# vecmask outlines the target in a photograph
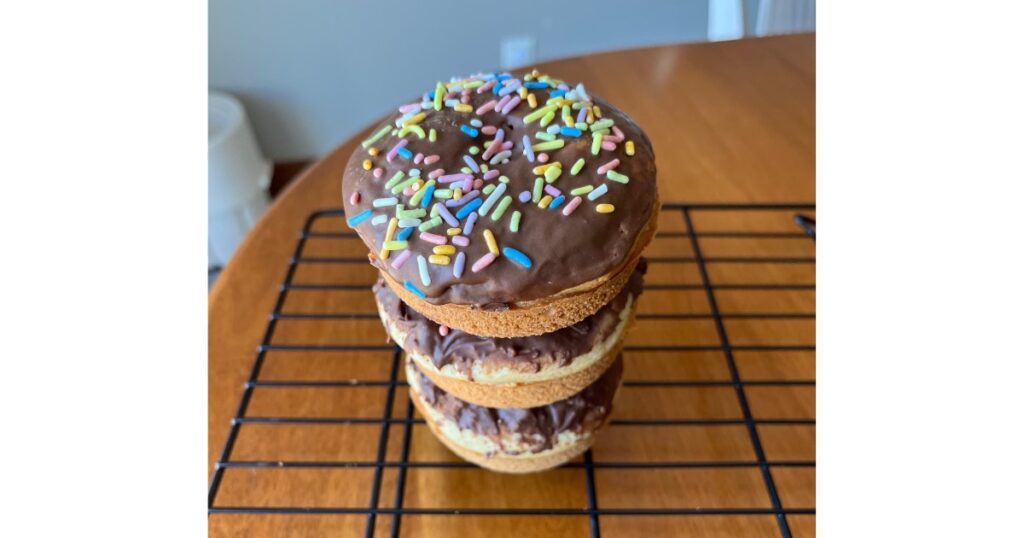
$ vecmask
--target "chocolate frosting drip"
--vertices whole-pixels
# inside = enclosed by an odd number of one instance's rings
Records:
[[[476,336],[452,328],[445,337],[438,332],[439,325],[408,307],[381,279],[374,287],[377,299],[389,318],[406,334],[403,349],[428,356],[438,369],[452,363],[459,372],[472,378],[472,368],[475,363],[492,365],[497,368],[506,366],[518,371],[535,372],[549,364],[561,367],[571,364],[575,358],[588,352],[599,342],[610,336],[620,322],[620,315],[632,295],[634,303],[642,290],[643,276],[646,270],[646,262],[642,258],[624,288],[614,299],[593,315],[573,325],[551,333],[536,336],[509,338],[488,338]]]
[[[551,448],[555,444],[557,435],[563,432],[582,433],[591,431],[600,425],[610,413],[612,400],[620,382],[623,367],[621,354],[603,375],[582,391],[566,399],[544,406],[526,409],[516,409],[490,408],[468,403],[454,397],[435,385],[419,369],[415,370],[419,380],[420,393],[427,404],[458,424],[460,429],[472,431],[499,442],[500,437],[519,433],[531,452],[537,452]]]
[[[529,162],[523,154],[523,135],[529,135],[533,145],[542,142],[533,136],[541,130],[537,121],[524,125],[523,117],[534,110],[524,102],[507,115],[492,111],[478,117],[474,110],[496,97],[489,91],[479,94],[474,89],[469,95],[474,112],[464,113],[445,107],[440,111],[426,110],[426,118],[418,125],[426,131],[437,129],[436,143],[409,134],[407,148],[414,154],[439,155],[441,160],[429,165],[397,157],[388,163],[383,155],[401,139],[389,134],[372,144],[382,152],[374,158],[359,146],[348,161],[343,178],[343,197],[348,217],[372,208],[373,199],[394,197],[383,185],[397,172],[420,168],[423,177],[436,168],[444,169],[446,174],[459,173],[471,146],[481,147],[494,137],[481,134],[474,139],[459,131],[473,119],[504,129],[505,140],[513,143],[509,163],[492,165],[511,180],[506,193],[514,199],[500,222],[493,222],[489,215],[478,220],[470,236],[470,246],[461,249],[466,255],[466,269],[460,278],[454,278],[453,266],[429,265],[431,285],[422,285],[415,258],[396,269],[378,258],[387,226],[372,224],[368,219],[356,225],[356,231],[374,254],[371,259],[376,266],[399,282],[410,281],[427,295],[425,300],[433,304],[458,304],[501,309],[512,303],[546,298],[613,272],[625,262],[638,236],[654,211],[656,200],[656,170],[654,156],[648,137],[625,113],[600,98],[591,96],[593,102],[635,145],[635,155],[626,156],[623,140],[614,151],[602,150],[597,156],[591,154],[591,135],[586,132],[578,138],[564,137],[565,147],[547,152],[551,162],[560,161],[564,174],[552,185],[564,193],[567,204],[573,197],[568,191],[581,186],[607,184],[608,192],[593,202],[585,198],[573,214],[564,217],[561,209],[541,209],[535,204],[518,202],[519,192],[532,190],[536,174],[531,170],[541,162]],[[488,252],[483,236],[483,229],[492,229],[499,245],[518,249],[533,261],[529,270],[502,256],[482,271],[472,272],[469,267]],[[598,167],[617,158],[621,162],[615,171],[629,177],[629,184],[616,183],[597,173]],[[418,230],[408,239],[413,255],[429,256],[434,245],[420,239]],[[509,218],[515,209],[523,213],[520,228],[516,234],[509,230]],[[379,180],[361,166],[365,158],[385,171]],[[615,212],[599,215],[594,208],[600,203],[614,204]],[[532,90],[542,107],[549,97],[549,90]],[[586,164],[577,176],[572,176],[569,169],[582,157]],[[393,208],[372,209],[374,214],[394,215]],[[402,115],[396,111],[385,118],[391,126]],[[447,223],[430,231],[444,235]],[[351,195],[359,192],[360,202],[352,205]],[[408,199],[399,193],[398,200],[409,208]],[[484,182],[497,184],[497,178]],[[479,153],[474,159],[483,163]]]

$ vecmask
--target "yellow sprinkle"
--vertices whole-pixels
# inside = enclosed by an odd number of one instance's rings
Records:
[[[497,256],[501,253],[499,249],[495,238],[491,230],[485,228],[484,235],[485,239],[489,252]]]
[[[562,172],[561,167],[550,167],[544,172],[544,176],[547,183],[552,183],[559,178]]]
[[[457,200],[461,199],[462,195],[462,189],[460,188],[456,188],[453,193],[453,199]]]
[[[599,106],[595,105],[593,108],[594,115],[598,118],[601,118],[602,116],[601,110]]]
[[[362,166],[364,170],[370,170],[372,167],[372,161],[368,159],[367,159],[363,161]]]
[[[448,236],[452,236],[459,235],[461,232],[461,228],[456,227],[454,228],[448,228],[447,230],[447,234]]]
[[[429,132],[429,134],[428,138],[430,142],[434,142],[437,138],[437,134],[435,129],[431,128]]]
[[[431,264],[442,265],[449,265],[451,260],[450,256],[440,255],[432,255],[427,259]]]
[[[433,253],[439,255],[450,255],[455,254],[456,250],[454,246],[450,245],[439,245],[434,247],[433,248]]]
[[[631,139],[625,143],[625,151],[627,155],[632,156],[635,154],[635,148],[634,143]]]
[[[389,221],[387,229],[384,240],[384,244],[390,243],[393,239],[394,233],[397,229],[398,219],[393,217]],[[390,254],[390,250],[385,248],[381,250],[380,257],[384,260],[388,259]]]
[[[426,137],[426,133],[424,132],[422,128],[417,125],[409,125],[401,128],[398,133],[398,137],[404,137],[411,132],[416,134],[419,139],[422,139]]]
[[[588,110],[586,118],[586,122],[589,124],[594,122],[595,120],[595,115],[593,111],[593,108],[588,108]]]
[[[455,111],[460,112],[469,112],[473,111],[473,107],[472,106],[468,104],[464,104],[460,103],[461,104],[458,104],[453,107]]]
[[[557,108],[553,106],[545,106],[534,111],[526,115],[523,119],[524,123],[528,124],[534,121],[543,117],[550,112],[551,112],[553,116],[553,111]]]
[[[423,111],[417,114],[404,121],[402,125],[403,127],[411,125],[415,125],[419,123],[425,119],[426,115]]]
[[[372,156],[376,156],[380,154],[380,150],[379,149],[375,147],[371,147],[370,149],[369,147],[368,153]]]
[[[546,196],[542,197],[538,204],[538,206],[542,209],[546,209],[553,199],[554,198],[550,195],[544,195]]]
[[[556,161],[536,166],[532,170],[535,175],[543,175],[549,167],[561,167],[561,163],[557,161]]]
[[[444,94],[446,93],[446,89],[443,83],[439,81],[436,85],[433,106],[436,111],[440,111],[442,107]]]
[[[606,204],[599,204],[595,207],[598,213],[606,214],[614,212],[615,208],[614,205],[605,203]]]
[[[532,108],[536,108],[537,106],[537,101],[536,97],[533,93],[529,93],[527,96],[527,101],[531,109]]]
[[[593,135],[593,141],[591,147],[591,152],[593,155],[597,155],[601,148],[601,143],[603,136],[600,132]]]
[[[518,91],[518,96],[519,94],[520,99],[525,99],[527,96],[527,92],[528,92],[527,88],[523,87],[520,87]]]

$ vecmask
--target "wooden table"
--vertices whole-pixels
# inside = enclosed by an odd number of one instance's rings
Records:
[[[660,192],[664,202],[813,202],[815,197],[815,35],[799,35],[728,42],[670,46],[607,53],[552,62],[538,67],[562,79],[585,81],[588,89],[625,109],[649,134],[657,153]],[[318,161],[285,191],[252,230],[214,285],[209,298],[209,471],[211,476],[303,223],[312,210],[340,206],[340,174],[361,133]],[[753,321],[738,319],[726,323],[733,343],[802,343],[810,352],[736,353],[735,363],[746,384],[746,394],[753,417],[784,420],[757,425],[768,461],[814,460],[814,318]],[[656,471],[666,479],[654,489],[631,482],[637,475],[608,469],[598,476],[602,507],[635,502],[640,494],[646,506],[771,506],[758,467]],[[585,509],[587,501],[552,486],[579,480],[580,469],[555,470],[548,474],[513,478],[467,469],[409,473],[405,506],[436,506],[438,497],[477,494],[476,506],[556,506]],[[372,469],[293,470],[293,481],[267,480],[260,469],[228,469],[232,476],[222,482],[217,504],[280,505],[287,502],[365,507],[367,492],[361,481]],[[615,458],[730,461],[755,459],[743,425],[697,430],[610,429],[594,449],[596,455],[618,454]],[[814,311],[814,264],[747,265],[738,262],[713,268],[712,281],[770,283],[760,289],[723,289],[717,294],[720,310]],[[688,389],[684,416],[737,416],[736,396],[721,352],[707,351],[670,363],[642,356],[627,357],[626,379],[695,379],[721,384]],[[299,458],[374,461],[379,429],[339,432],[337,428],[274,426],[274,431],[243,431],[231,459],[258,459],[242,441]],[[815,256],[812,241],[782,237],[793,230],[790,212],[707,213],[693,216],[695,230],[777,230],[780,238],[706,237],[701,240],[704,256]],[[719,515],[601,518],[603,536],[662,535],[669,530],[707,535],[772,535],[780,532],[772,514],[739,517]],[[589,532],[587,517],[415,516],[402,518],[403,536],[516,531],[525,536],[546,532],[570,535]],[[362,534],[366,515],[256,515],[214,514],[209,517],[211,535],[320,535],[328,531],[347,536]],[[249,416],[272,405],[326,414],[380,415],[380,400],[354,390],[321,390],[313,400],[308,393],[283,389],[251,400]],[[663,321],[634,329],[629,341],[636,345],[682,338],[687,343],[719,343],[714,324],[707,319],[684,323]],[[781,464],[770,468],[783,507],[814,507],[814,466]],[[265,375],[379,378],[381,361],[368,358],[344,371],[320,359],[266,368]],[[699,288],[665,297],[649,291],[640,302],[641,311],[708,311],[704,292]],[[279,330],[281,338],[325,342],[340,339],[328,324],[312,322]],[[660,396],[633,402],[626,388],[616,409],[616,417],[638,416],[660,406],[679,407]],[[331,275],[312,273],[307,278],[339,278],[368,283],[373,279],[368,264],[330,267]],[[413,430],[415,458],[451,459],[419,426]],[[655,241],[649,255],[694,255],[684,236]],[[383,343],[384,332],[373,320],[360,320],[349,342]],[[339,299],[305,298],[309,305],[329,306],[335,300],[373,312],[369,291]],[[796,536],[814,535],[814,515],[791,512],[785,520]],[[671,278],[700,284],[696,268],[651,271],[649,283]],[[685,230],[676,212],[662,217],[662,230]],[[402,392],[396,393],[395,416],[405,408]],[[378,533],[387,533],[390,517],[379,517]],[[393,469],[386,469],[383,488],[393,487]],[[382,490],[380,506],[388,507],[390,493]],[[801,384],[772,384],[774,380],[803,380]],[[786,424],[793,417],[806,423]]]

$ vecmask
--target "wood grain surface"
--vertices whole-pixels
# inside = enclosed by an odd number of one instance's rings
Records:
[[[537,67],[562,79],[585,81],[589,90],[621,106],[649,135],[656,151],[663,202],[813,202],[815,197],[815,36],[799,35],[716,43],[669,46],[607,53],[546,63]],[[639,321],[629,337],[625,377],[629,381],[693,380],[693,386],[623,387],[612,418],[623,421],[654,419],[722,420],[722,425],[610,426],[593,449],[594,461],[756,462],[731,377],[722,350],[644,351],[643,346],[720,346],[715,324],[710,318],[666,319],[655,317]],[[341,206],[340,175],[362,132],[317,162],[287,188],[246,238],[213,287],[209,300],[209,355],[208,472],[211,476],[302,227],[311,211]],[[744,389],[768,462],[783,508],[814,508],[814,466],[784,464],[815,459],[814,317],[734,317],[723,322],[735,351],[735,364]],[[814,242],[794,235],[793,211],[697,211],[692,218],[705,257],[709,274],[722,313],[814,313]],[[642,470],[601,468],[593,475],[600,508],[772,508],[759,467],[750,465]],[[403,499],[405,508],[587,508],[585,472],[577,466],[529,476],[506,476],[469,468],[408,468]],[[373,319],[348,320],[289,320],[278,324],[273,343],[366,344],[366,352],[268,352],[260,380],[388,380],[392,354],[371,347],[386,344],[383,328]],[[217,496],[216,506],[367,506],[373,467],[348,468],[227,468]],[[374,462],[380,433],[378,424],[243,424],[230,460]],[[359,417],[380,419],[386,386],[262,388],[254,390],[246,416]],[[582,536],[590,534],[590,518],[579,516],[403,515],[401,536]],[[772,514],[673,516],[601,516],[602,536],[675,535],[726,536],[778,536],[780,528]],[[211,514],[209,524],[211,536],[354,536],[363,534],[366,514],[330,515]],[[640,301],[640,313],[707,313],[710,305],[695,263],[654,263],[647,284],[690,284],[691,290],[648,289]],[[283,311],[373,313],[369,289],[288,293]],[[372,284],[373,268],[364,264],[300,264],[293,282]],[[421,424],[410,425],[410,461],[456,461]],[[327,237],[307,241],[302,256],[352,256],[366,253],[358,238]],[[658,236],[648,256],[694,257],[687,234]],[[397,468],[388,467],[382,473],[379,507],[394,507]],[[795,536],[814,536],[814,514],[789,514],[786,519]],[[392,424],[386,450],[387,461],[399,461],[404,423]],[[661,214],[661,231],[687,231],[678,211]],[[391,416],[402,420],[407,410],[405,387],[395,389]],[[778,237],[720,236],[713,231],[782,231]],[[322,218],[316,224],[323,231],[345,231],[342,218]],[[392,517],[378,516],[375,535],[389,536]],[[737,257],[786,257],[788,262],[728,261]],[[782,351],[762,346],[794,346]],[[773,381],[809,381],[781,385]]]

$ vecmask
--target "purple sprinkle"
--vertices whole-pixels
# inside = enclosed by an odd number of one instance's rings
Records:
[[[463,192],[468,192],[473,188],[473,184],[474,182],[472,178],[468,178],[463,181],[462,188]]]
[[[501,112],[499,111],[511,100],[511,96],[506,94],[499,100],[495,107],[495,111]]]
[[[491,169],[483,175],[483,180],[488,180],[493,179],[499,175],[500,175],[500,171],[496,169]]]
[[[459,227],[459,222],[443,204],[437,203],[435,204],[438,208],[438,213],[447,224],[452,227]]]
[[[438,178],[438,182],[443,183],[449,183],[463,180],[467,179],[472,179],[472,175],[468,174],[460,173],[455,174],[443,175]]]
[[[464,155],[464,160],[471,170],[475,173],[479,173],[480,169],[475,161],[472,157],[468,155]]]
[[[451,241],[453,245],[464,247],[468,246],[470,241],[468,237],[460,235],[451,237]]]
[[[518,198],[520,202],[525,203],[531,200],[532,195],[530,191],[523,191],[519,194]]]
[[[472,231],[475,223],[479,217],[478,213],[474,212],[467,217],[466,222],[463,227],[463,234],[468,236]]]
[[[587,111],[586,108],[581,108],[576,120],[576,123],[583,123],[586,119],[586,115]]]
[[[475,198],[481,193],[477,190],[472,190],[463,195],[459,200],[451,199],[445,201],[445,206],[450,207],[457,207],[461,206]]]
[[[513,145],[514,144],[510,141],[505,141],[507,142],[503,142],[500,148],[502,150],[508,150],[512,149]]]
[[[408,143],[408,139],[402,139],[391,148],[386,155],[386,160],[391,163],[398,154],[400,149],[404,148]]]
[[[544,189],[544,191],[554,197],[557,197],[561,195],[561,191],[551,185],[546,185]]]
[[[523,150],[529,162],[534,162],[535,160],[534,152],[533,152],[529,136],[524,134],[523,141]]]
[[[463,274],[465,263],[465,252],[460,251],[457,255],[454,264],[453,273],[456,278],[460,278]]]

